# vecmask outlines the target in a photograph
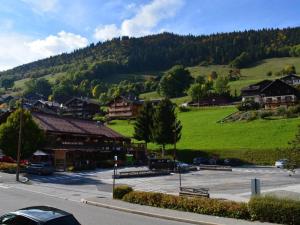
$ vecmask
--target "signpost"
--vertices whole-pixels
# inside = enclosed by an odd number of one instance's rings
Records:
[[[115,183],[115,179],[117,167],[117,163],[118,157],[116,156],[114,156],[114,164],[113,179],[113,191],[112,189],[113,195],[113,199],[114,197]]]
[[[260,189],[261,185],[260,180],[256,178],[252,179],[251,180],[251,192],[252,196],[256,195],[260,195],[261,191],[261,187]]]

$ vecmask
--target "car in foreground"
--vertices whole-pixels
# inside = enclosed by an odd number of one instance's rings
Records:
[[[28,167],[27,165],[26,172],[29,174],[48,175],[50,175],[54,173],[54,168],[51,164],[45,163],[31,163]]]
[[[0,225],[80,225],[80,224],[73,215],[69,213],[62,210],[51,207],[45,206],[37,206],[33,207],[30,207],[18,210],[14,212],[9,213],[0,217]]]
[[[277,160],[275,163],[275,167],[278,168],[282,168],[280,169],[286,168],[288,161],[287,159],[279,159],[281,160]]]

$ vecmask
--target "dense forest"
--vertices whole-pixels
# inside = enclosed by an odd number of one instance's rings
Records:
[[[251,30],[245,31],[196,36],[190,35],[178,35],[170,33],[164,33],[137,38],[122,37],[101,43],[92,44],[85,48],[77,50],[68,54],[66,53],[20,66],[0,73],[0,81],[6,78],[16,80],[29,77],[34,78],[41,77],[45,75],[65,72],[69,79],[78,84],[83,80],[100,80],[106,76],[118,73],[124,73],[165,70],[176,64],[180,64],[186,66],[192,66],[202,64],[230,64],[235,68],[245,67],[258,60],[275,57],[300,56],[300,27],[295,28]]]

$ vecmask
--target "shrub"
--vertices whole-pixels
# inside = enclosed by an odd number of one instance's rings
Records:
[[[279,116],[285,116],[286,115],[286,111],[287,111],[285,107],[278,107],[276,111],[276,114]]]
[[[133,191],[134,190],[130,187],[126,185],[121,185],[116,187],[115,188],[113,194],[113,198],[117,199],[121,199],[127,194]]]
[[[242,219],[251,219],[248,211],[247,204],[229,201],[225,201],[214,199],[204,198],[191,198],[176,196],[165,194],[160,193],[144,192],[133,191],[123,197],[123,200],[132,203],[151,206],[171,209],[175,209],[185,211],[197,213],[217,216],[228,217]]]
[[[269,196],[264,197],[255,197],[250,200],[248,204],[249,211],[252,219],[254,220],[258,220],[266,222],[270,222],[283,224],[294,225],[300,225],[300,201],[291,200],[285,199],[279,199],[275,197]]]
[[[17,165],[16,163],[12,163],[0,162],[0,171],[1,171],[9,173],[14,173],[16,170]]]
[[[261,111],[260,116],[261,119],[264,119],[273,115],[274,114],[270,111]]]
[[[187,107],[185,106],[179,106],[178,108],[180,112],[187,112],[191,110]]]

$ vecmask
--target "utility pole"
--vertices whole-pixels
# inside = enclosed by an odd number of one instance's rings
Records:
[[[17,160],[16,177],[16,181],[19,181],[20,167],[20,159],[21,153],[22,139],[22,135],[23,119],[23,100],[21,97],[20,108],[20,121],[19,134],[18,143],[17,156]]]

